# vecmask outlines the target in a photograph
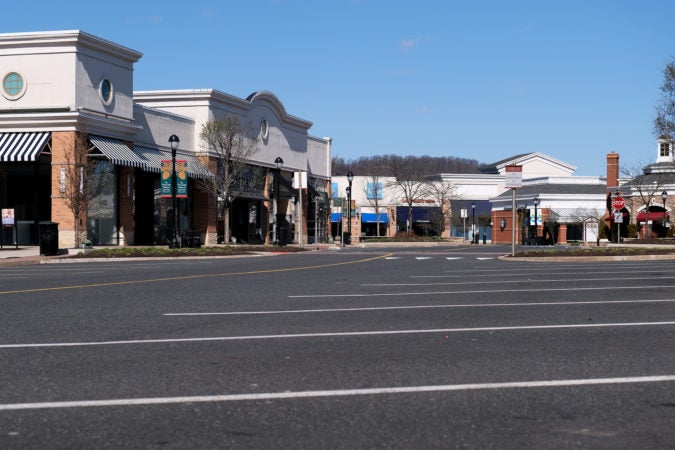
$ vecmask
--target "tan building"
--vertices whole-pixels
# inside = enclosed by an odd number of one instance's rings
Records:
[[[312,123],[288,114],[279,99],[271,92],[257,92],[243,100],[213,89],[135,92],[133,78],[134,64],[142,57],[141,53],[80,31],[0,33],[0,208],[13,211],[15,225],[3,229],[3,243],[37,244],[42,225],[57,223],[59,247],[66,248],[85,238],[97,245],[166,244],[173,221],[179,231],[194,230],[205,244],[219,241],[218,201],[230,204],[230,225],[233,237],[240,242],[261,243],[281,240],[306,242],[314,229],[326,230],[327,219],[314,213],[326,203],[330,177],[331,139],[309,136]],[[199,181],[213,177],[214,152],[198,138],[203,125],[212,119],[236,116],[242,123],[251,124],[261,142],[247,165],[264,175],[262,181],[251,184],[241,181],[228,199],[219,198],[203,188]],[[172,160],[169,136],[179,137],[176,160],[186,161],[187,197],[178,199],[175,214],[171,200],[162,197],[160,177],[164,161]],[[86,195],[85,207],[77,215],[71,206],[78,195]]]

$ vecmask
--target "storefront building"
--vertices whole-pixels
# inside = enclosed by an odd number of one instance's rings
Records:
[[[0,34],[0,208],[11,211],[16,223],[2,233],[3,242],[14,241],[23,245],[37,243],[41,223],[58,223],[59,248],[68,248],[87,239],[96,245],[141,245],[166,244],[168,228],[197,231],[203,244],[219,242],[218,202],[229,202],[229,224],[234,238],[240,242],[267,243],[278,241],[282,228],[287,242],[307,240],[313,226],[314,235],[326,237],[327,220],[317,220],[319,209],[325,210],[329,190],[331,139],[309,136],[311,122],[289,115],[279,100],[271,92],[257,92],[243,100],[216,90],[156,91],[133,92],[133,70],[142,53],[80,31]],[[207,179],[214,176],[215,153],[200,140],[201,127],[209,121],[235,115],[242,124],[252,124],[260,143],[247,164],[263,177],[252,183],[240,182],[225,200],[203,188]],[[159,183],[164,162],[172,159],[169,136],[179,137],[176,159],[185,162],[187,196],[178,200],[174,215],[172,202],[161,196]]]

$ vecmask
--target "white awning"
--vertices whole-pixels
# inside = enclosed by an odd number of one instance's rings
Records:
[[[139,146],[135,146],[135,152],[144,160],[146,171],[161,173],[161,164],[163,160],[171,160],[172,157],[170,152],[160,150],[148,147]],[[186,170],[189,177],[194,178],[207,179],[213,176],[196,158],[190,155],[181,154],[177,154],[176,159],[179,160],[187,160],[187,166]]]
[[[144,168],[146,167],[145,161],[141,158],[121,140],[106,137],[89,135],[89,139],[94,146],[114,164],[117,165]]]
[[[17,133],[0,133],[0,162],[35,162],[51,136],[51,132],[21,132]]]

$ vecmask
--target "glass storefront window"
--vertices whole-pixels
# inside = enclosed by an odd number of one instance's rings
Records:
[[[117,189],[116,187],[115,166],[108,161],[97,161],[94,169],[88,179],[87,185],[88,189],[87,232],[87,238],[95,245],[119,245],[119,239],[117,227],[116,196]]]

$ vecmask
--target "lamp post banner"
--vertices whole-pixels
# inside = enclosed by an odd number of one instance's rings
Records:
[[[187,160],[176,160],[176,174],[177,178],[176,183],[176,198],[187,198]]]
[[[172,198],[172,160],[161,160],[161,171],[160,194],[161,198]],[[187,198],[187,160],[176,160],[176,198]]]

